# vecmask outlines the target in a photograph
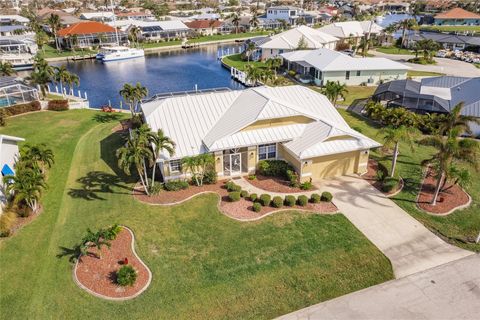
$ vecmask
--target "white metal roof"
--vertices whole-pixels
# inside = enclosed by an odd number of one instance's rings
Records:
[[[377,24],[371,21],[348,21],[344,22],[336,22],[319,28],[319,30],[332,36],[339,38],[360,37],[370,32],[373,34],[377,34],[383,31],[383,28]]]
[[[338,41],[338,38],[325,33],[319,30],[311,28],[307,26],[300,26],[270,37],[271,40],[259,46],[264,49],[296,49],[302,37],[303,37],[306,43],[308,48],[312,49],[321,48],[326,44],[331,43]]]
[[[3,21],[7,22],[12,21],[16,21],[20,23],[28,23],[29,21],[29,19],[25,17],[18,15],[0,15],[0,21],[5,22]]]
[[[111,26],[122,27],[128,27],[132,25],[136,26],[140,28],[147,27],[159,27],[163,30],[188,30],[189,28],[182,21],[178,20],[156,21],[147,21],[131,19],[127,19],[125,20],[120,20],[115,22],[111,22],[107,23]]]
[[[81,18],[82,17],[87,20],[93,19],[104,18],[109,19],[113,19],[114,15],[114,13],[109,11],[103,11],[101,12],[85,12],[81,14]]]
[[[323,127],[329,127],[328,133],[333,134],[337,129],[344,134],[353,134],[359,139],[363,136],[351,129],[326,97],[319,93],[303,86],[288,86],[284,87],[259,87],[238,91],[231,91],[204,93],[167,97],[142,104],[143,114],[148,125],[155,131],[162,128],[166,134],[176,142],[176,152],[173,158],[179,158],[214,151],[268,143],[289,141],[300,138],[310,132],[315,131],[315,136],[312,142],[307,143],[308,147],[322,139],[317,133],[317,129]],[[273,119],[299,115],[307,117],[315,121],[310,124],[293,124],[256,129],[241,130],[259,120]],[[169,154],[163,154],[161,159],[169,159]],[[304,144],[303,140],[297,140],[297,144]],[[315,123],[315,127],[310,126]]]
[[[303,50],[288,52],[280,55],[285,59],[291,62],[304,63],[305,62],[319,70],[324,71],[335,71],[358,70],[405,70],[410,69],[410,67],[386,58],[355,58],[337,51],[336,51],[323,48],[315,50]]]

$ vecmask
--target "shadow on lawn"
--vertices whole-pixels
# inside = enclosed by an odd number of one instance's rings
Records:
[[[75,263],[80,255],[81,253],[80,245],[76,245],[72,248],[69,248],[61,246],[59,246],[59,249],[62,251],[55,256],[60,259],[67,256],[70,263]]]
[[[77,182],[81,184],[80,188],[71,188],[68,193],[71,197],[76,198],[82,198],[86,200],[106,200],[102,197],[98,194],[103,194],[107,193],[114,194],[130,194],[132,189],[128,185],[123,183],[124,181],[119,177],[115,175],[99,171],[91,171],[85,176],[78,179],[77,178]],[[127,192],[119,192],[114,190],[114,187],[122,189],[127,190]]]
[[[107,123],[111,122],[118,121],[121,119],[121,115],[118,113],[111,113],[101,112],[97,112],[93,117],[93,118],[96,122],[103,123]]]

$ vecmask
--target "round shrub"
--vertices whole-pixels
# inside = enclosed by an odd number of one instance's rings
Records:
[[[331,202],[333,198],[333,195],[329,192],[322,192],[321,197],[321,201],[327,202]]]
[[[258,197],[256,193],[251,193],[249,197],[252,202],[255,202],[256,201]]]
[[[398,184],[398,180],[396,178],[390,177],[386,177],[383,182],[381,188],[382,191],[386,193],[392,192],[396,188]]]
[[[319,203],[321,200],[321,196],[318,194],[312,194],[310,199],[312,203]]]
[[[247,198],[249,195],[247,191],[246,190],[242,190],[240,193],[240,196],[243,198]]]
[[[272,206],[276,208],[279,208],[283,206],[283,201],[282,197],[278,196],[275,196],[272,201]]]
[[[291,195],[287,195],[285,198],[285,205],[291,207],[292,207],[296,204],[296,200],[295,196]]]
[[[259,202],[260,202],[262,206],[269,206],[271,201],[271,196],[268,194],[262,194],[260,197]]]
[[[217,183],[218,180],[217,173],[214,169],[210,169],[205,172],[204,177],[203,183],[206,184],[213,184]]]
[[[308,197],[304,195],[299,195],[297,201],[298,205],[302,206],[306,206],[308,203]]]
[[[253,204],[253,211],[258,212],[260,212],[262,207],[262,205],[260,203],[256,202],[254,203]]]
[[[241,190],[241,186],[237,185],[233,182],[228,182],[226,185],[228,191],[231,192],[240,192]]]
[[[132,266],[128,265],[124,265],[118,270],[116,275],[117,277],[117,283],[122,286],[132,286],[135,282],[137,278],[137,273],[135,269]]]
[[[166,182],[165,182],[163,186],[165,190],[170,191],[177,191],[186,189],[189,187],[189,183],[187,181],[181,180],[170,180]]]
[[[234,191],[233,192],[229,192],[228,197],[229,195],[229,199],[231,202],[235,202],[240,200],[241,196],[240,192]]]

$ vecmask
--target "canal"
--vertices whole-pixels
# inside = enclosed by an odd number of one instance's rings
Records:
[[[218,52],[238,50],[240,44],[225,44],[223,45],[211,45],[193,49],[180,49],[150,53],[143,58],[104,63],[94,60],[88,60],[72,62],[60,62],[51,64],[57,66],[65,64],[68,70],[80,76],[80,86],[74,89],[76,93],[79,88],[82,92],[87,92],[91,107],[96,108],[110,103],[115,107],[119,107],[121,99],[119,91],[125,83],[134,84],[138,81],[149,90],[149,96],[159,93],[185,91],[194,90],[196,85],[199,90],[204,89],[227,87],[233,89],[244,88],[241,84],[231,79],[229,71],[222,67],[217,58]]]

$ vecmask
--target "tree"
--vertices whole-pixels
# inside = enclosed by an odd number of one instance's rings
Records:
[[[475,123],[480,125],[480,119],[474,116],[466,116],[461,114],[464,106],[464,102],[460,102],[452,109],[450,113],[444,115],[444,118],[440,124],[439,129],[440,134],[444,134],[449,135],[453,131],[459,132],[461,134],[465,133],[472,136],[472,132],[470,127],[470,123]]]
[[[308,49],[308,43],[303,35],[301,35],[303,36],[299,39],[296,50],[303,50]]]
[[[148,95],[148,90],[144,87],[138,82],[137,82],[135,86],[132,85],[128,83],[125,83],[123,87],[119,92],[119,93],[125,101],[129,106],[132,116],[132,117],[135,115],[137,108],[139,102]]]
[[[45,95],[48,88],[48,84],[51,83],[54,76],[54,68],[50,66],[44,58],[39,55],[37,55],[34,60],[33,71],[28,79],[34,84],[40,86],[41,92],[43,97],[47,96]]]
[[[251,57],[252,53],[256,48],[255,44],[253,42],[249,41],[247,44],[246,48],[244,53],[247,58],[247,62],[249,62]]]
[[[186,157],[182,159],[182,168],[185,168],[186,172],[190,171],[193,180],[197,186],[202,186],[203,182],[204,176],[210,166],[214,165],[214,158],[212,154],[203,154],[199,155],[190,157]]]
[[[434,52],[440,49],[440,44],[435,41],[431,39],[424,39],[417,41],[415,44],[415,50],[422,51],[424,59],[428,61],[432,61]]]
[[[0,75],[3,76],[11,76],[17,72],[13,69],[13,65],[9,62],[1,62],[0,60]]]
[[[49,36],[42,30],[38,30],[40,31],[36,32],[36,36],[35,38],[37,46],[41,49],[44,54],[45,52],[44,46],[49,43]]]
[[[399,153],[399,145],[401,141],[407,143],[413,153],[414,150],[414,142],[417,135],[417,131],[411,127],[407,127],[403,125],[397,128],[390,126],[382,128],[379,132],[379,134],[383,135],[384,147],[391,149],[393,146],[392,165],[390,175],[392,177],[394,177],[395,170],[398,157]]]
[[[141,31],[140,28],[134,25],[129,29],[129,31],[128,36],[130,41],[131,41],[135,44],[133,45],[138,45],[138,36]]]
[[[281,58],[270,58],[265,61],[267,68],[268,68],[274,72],[275,79],[277,77],[277,73],[278,67],[279,69],[282,64],[282,62]]]
[[[412,19],[405,19],[393,25],[394,30],[402,30],[402,36],[401,47],[404,48],[405,46],[406,41],[407,31],[412,30],[418,29],[418,24],[416,20],[417,19],[410,18]]]
[[[431,202],[432,205],[436,205],[437,199],[439,194],[449,178],[459,170],[455,170],[457,164],[465,163],[473,166],[478,171],[480,165],[478,160],[480,156],[480,150],[479,145],[475,140],[469,139],[459,139],[458,136],[460,132],[457,127],[449,132],[449,134],[445,136],[438,134],[421,139],[419,143],[426,146],[430,146],[436,149],[436,153],[429,159],[422,162],[425,164],[433,164],[435,167],[435,172],[437,176],[437,181],[433,198]]]
[[[164,150],[169,153],[170,157],[174,155],[175,151],[175,142],[169,137],[164,134],[163,130],[159,129],[156,133],[152,133],[149,135],[150,141],[153,146],[153,157],[154,155],[152,178],[152,187],[154,186],[155,176],[155,172],[157,164],[158,158],[159,160],[161,152]]]
[[[258,10],[256,7],[252,7],[250,11],[252,15],[251,19],[249,20],[250,28],[254,30],[258,28],[259,24],[258,14]]]
[[[23,202],[35,212],[38,208],[38,203],[42,192],[46,187],[44,176],[38,169],[32,168],[22,164],[17,164],[16,168],[16,172],[14,176],[9,175],[4,177],[4,184],[8,193],[11,192],[14,194],[14,203],[19,203]]]
[[[254,84],[252,85],[256,85],[259,80],[260,82],[262,77],[260,69],[249,63],[245,65],[246,80],[249,81],[250,81]]]
[[[335,107],[339,98],[345,99],[345,94],[349,92],[345,84],[341,84],[339,81],[333,82],[335,81],[328,81],[323,89],[323,94],[327,95],[326,96],[333,104]]]
[[[240,18],[239,12],[237,11],[230,16],[232,23],[235,27],[235,33],[237,34],[239,30]]]
[[[54,154],[52,150],[46,146],[43,142],[42,144],[36,144],[34,145],[30,144],[24,144],[20,150],[21,161],[25,163],[28,167],[33,168],[38,168],[41,173],[45,173],[46,167],[51,168],[55,161],[54,158]]]
[[[54,67],[55,72],[54,77],[54,81],[60,83],[60,90],[63,96],[64,93],[63,90],[63,84],[68,82],[69,80],[70,74],[65,65],[61,65],[60,67]]]
[[[47,23],[49,27],[51,32],[54,36],[56,49],[58,50],[57,33],[61,26],[61,22],[60,17],[56,14],[51,14],[47,20]]]

